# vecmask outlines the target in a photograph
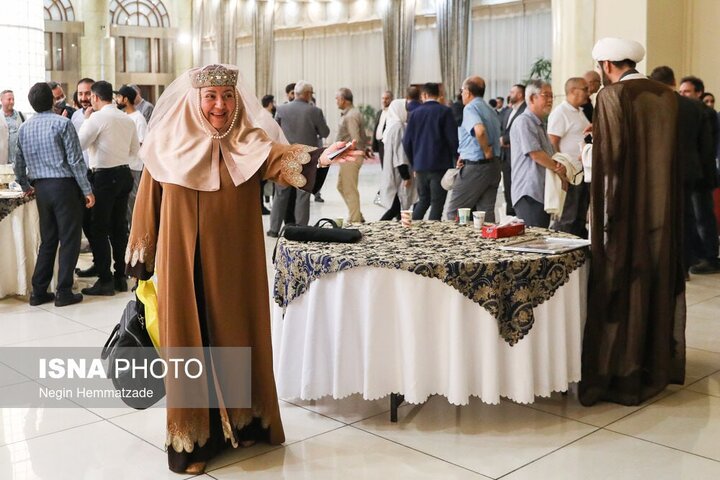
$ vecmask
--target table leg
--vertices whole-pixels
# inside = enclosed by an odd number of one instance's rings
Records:
[[[397,412],[398,408],[404,401],[404,395],[401,394],[391,393],[390,404],[391,408],[390,417],[391,422],[397,423]]]

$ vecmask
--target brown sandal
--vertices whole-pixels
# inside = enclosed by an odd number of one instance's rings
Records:
[[[195,475],[203,474],[205,471],[207,464],[206,462],[194,462],[189,464],[185,470],[185,473]]]

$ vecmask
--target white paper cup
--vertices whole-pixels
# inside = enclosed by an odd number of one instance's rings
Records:
[[[412,210],[401,210],[400,214],[401,216],[401,223],[403,227],[411,227],[412,223]]]
[[[338,227],[343,228],[344,224],[344,218],[335,218],[334,220],[338,226]]]
[[[471,209],[469,208],[461,208],[459,209],[458,210],[458,220],[459,218],[458,224],[461,225],[467,225],[469,222],[471,213]]]
[[[475,229],[480,230],[481,230],[485,220],[486,212],[484,211],[474,211],[472,212],[473,218],[473,225]]]

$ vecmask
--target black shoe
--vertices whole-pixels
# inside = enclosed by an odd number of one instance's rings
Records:
[[[690,273],[695,274],[711,274],[720,272],[720,262],[711,262],[706,260],[702,260],[701,262],[690,268]]]
[[[92,287],[88,287],[81,290],[82,294],[90,296],[111,296],[115,295],[114,281],[104,281],[98,280]]]
[[[272,212],[263,205],[261,208],[262,215],[268,215]]]
[[[71,305],[79,303],[83,300],[83,295],[79,293],[73,293],[72,292],[65,294],[57,294],[55,301],[55,307],[62,307]]]
[[[75,273],[78,277],[82,278],[95,277],[99,276],[96,268],[94,264],[92,266],[84,270],[82,270],[78,268],[75,269]]]
[[[29,300],[29,304],[32,306],[38,306],[42,304],[50,302],[56,299],[54,293],[43,292],[45,293],[38,294],[32,293]]]
[[[276,238],[280,237],[279,236],[278,232],[272,231],[273,230],[268,230],[266,233],[268,237]]]
[[[128,286],[126,277],[122,276],[116,276],[114,279],[114,289],[119,292],[127,292],[128,290]]]
[[[314,201],[318,203],[323,203],[326,201],[321,197],[320,193],[318,193],[314,195]]]

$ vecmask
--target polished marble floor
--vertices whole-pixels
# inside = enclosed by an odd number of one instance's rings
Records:
[[[287,440],[283,447],[260,445],[228,452],[215,459],[201,479],[281,478],[294,479],[471,479],[496,478],[513,479],[720,479],[720,276],[693,276],[688,284],[687,383],[670,389],[638,408],[605,404],[583,408],[571,396],[554,395],[525,406],[506,401],[494,406],[475,401],[464,407],[451,406],[441,397],[432,397],[426,404],[401,406],[399,424],[388,421],[389,400],[365,401],[357,397],[313,402],[280,402]],[[0,409],[0,479],[95,480],[186,478],[167,471],[164,444],[164,410],[150,410],[70,408],[56,409]],[[91,298],[78,305],[59,309],[52,306],[31,307],[19,298],[0,300],[0,345],[95,346],[103,344],[129,297],[129,293],[109,298]],[[372,204],[378,181],[378,165],[365,165],[361,178],[362,211],[368,220],[378,219],[384,210]],[[311,218],[340,217],[346,211],[334,187],[337,173],[332,171],[323,192],[326,204],[312,203]],[[25,378],[0,364],[0,396],[27,387]],[[267,239],[268,258],[275,239]]]

